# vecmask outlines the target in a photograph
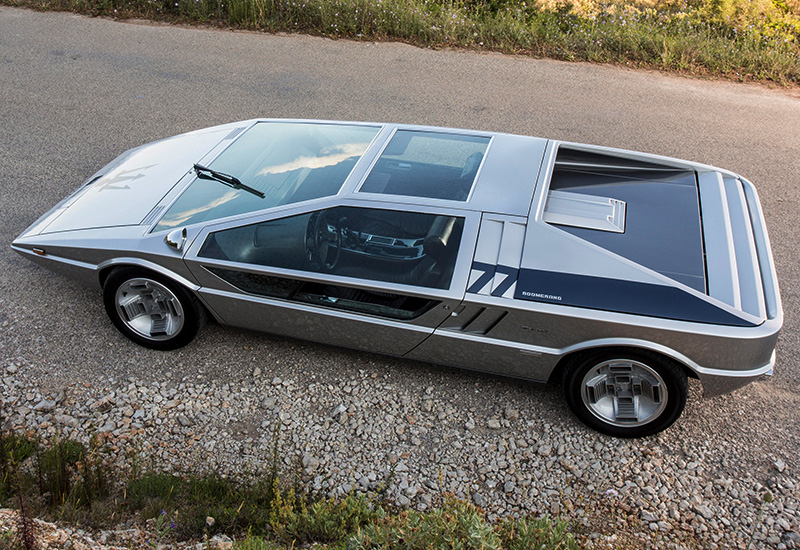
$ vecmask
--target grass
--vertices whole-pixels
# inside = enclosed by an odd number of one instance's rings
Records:
[[[488,523],[482,511],[468,503],[452,499],[441,508],[423,514],[414,510],[384,517],[370,523],[347,540],[347,550],[421,549],[440,550],[456,549],[471,550],[516,550],[545,549],[578,550],[579,546],[567,531],[567,525],[563,522],[553,522],[546,518],[538,519],[527,518],[506,520],[499,524]]]
[[[579,547],[567,523],[541,518],[524,518],[490,522],[483,511],[469,503],[449,498],[442,507],[426,512],[396,510],[379,497],[371,499],[354,493],[336,500],[307,492],[299,481],[301,472],[294,472],[294,482],[288,486],[277,476],[278,445],[275,463],[262,474],[233,479],[214,474],[180,476],[154,471],[139,472],[134,468],[122,468],[133,473],[124,478],[104,460],[104,448],[93,440],[87,446],[72,440],[56,439],[45,444],[17,434],[0,435],[0,464],[4,469],[0,506],[18,507],[21,518],[15,531],[0,532],[0,550],[37,548],[30,520],[33,516],[62,521],[87,529],[112,529],[122,522],[147,521],[150,547],[186,540],[207,540],[220,533],[235,538],[235,550],[279,550],[310,546],[343,550],[480,550],[521,550],[530,548],[575,550]],[[115,478],[124,480],[120,486],[111,487],[105,480]]]
[[[422,46],[480,49],[567,60],[617,64],[796,86],[800,77],[800,0],[640,0],[624,1],[570,0],[0,0],[2,4],[48,10],[64,10],[100,16],[129,17],[219,25],[272,32],[299,32],[338,38],[373,40],[399,40]]]

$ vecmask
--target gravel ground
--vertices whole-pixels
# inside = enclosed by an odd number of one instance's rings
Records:
[[[373,492],[388,484],[388,497],[399,505],[427,509],[448,492],[485,508],[491,517],[546,513],[571,520],[596,544],[635,539],[642,547],[689,548],[696,542],[711,548],[745,547],[753,534],[757,547],[800,548],[798,481],[787,461],[768,453],[759,457],[757,470],[740,462],[739,450],[725,426],[704,426],[710,435],[699,441],[696,427],[682,422],[665,434],[642,441],[620,441],[588,432],[564,411],[557,388],[528,386],[476,375],[453,375],[452,371],[379,357],[363,356],[258,336],[256,346],[232,332],[214,330],[237,349],[234,364],[264,364],[260,353],[280,347],[281,360],[273,353],[274,368],[248,367],[248,373],[222,379],[204,374],[187,375],[160,362],[151,366],[162,375],[146,382],[137,377],[122,379],[100,374],[91,382],[65,383],[46,392],[33,366],[13,362],[5,368],[3,400],[13,428],[35,430],[41,437],[60,435],[86,440],[89,433],[100,432],[113,460],[126,469],[135,454],[142,463],[178,472],[214,471],[233,476],[265,471],[271,466],[274,430],[279,429],[281,466],[288,476],[300,470],[313,489],[334,497],[353,491]],[[699,396],[694,390],[687,416],[699,416]],[[771,504],[761,504],[768,492],[775,498]],[[751,392],[766,391],[765,384],[756,384]]]
[[[615,440],[587,430],[569,414],[558,389],[210,325],[196,342],[177,352],[161,353],[136,347],[119,335],[105,318],[98,289],[82,289],[0,247],[0,388],[6,424],[47,437],[58,433],[84,440],[99,430],[115,461],[126,462],[134,453],[155,466],[176,471],[214,470],[236,476],[256,472],[269,464],[274,430],[279,427],[282,465],[290,473],[300,462],[311,486],[331,496],[388,485],[388,495],[401,506],[430,508],[447,492],[472,501],[496,516],[546,513],[573,521],[598,549],[632,539],[645,548],[747,548],[791,548],[800,547],[800,428],[797,421],[799,371],[797,320],[800,254],[796,242],[800,164],[800,102],[791,93],[728,83],[701,82],[610,68],[454,52],[433,52],[395,44],[382,45],[144,25],[0,8],[0,242],[6,243],[92,172],[128,147],[190,129],[261,115],[406,121],[503,130],[638,149],[718,164],[746,174],[759,187],[773,241],[786,314],[775,377],[714,400],[704,400],[695,381],[682,419],[664,434],[638,441]]]

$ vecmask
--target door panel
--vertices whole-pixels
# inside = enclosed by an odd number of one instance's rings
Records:
[[[448,301],[439,304],[418,319],[418,324],[390,320],[305,304],[265,298],[203,287],[200,291],[201,298],[229,325],[341,346],[394,355],[403,355],[415,347],[431,334],[434,327],[450,314]]]
[[[358,206],[336,206],[331,208],[295,214],[242,225],[226,225],[205,230],[186,254],[185,261],[201,285],[200,296],[226,324],[350,347],[398,355],[405,354],[427,338],[462,301],[477,230],[477,215],[466,213],[415,212]]]

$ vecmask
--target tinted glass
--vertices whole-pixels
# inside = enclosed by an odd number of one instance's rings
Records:
[[[157,231],[336,194],[339,190],[357,162],[379,130],[375,127],[306,123],[259,123],[247,131],[210,164],[209,168],[234,176],[243,183],[263,193],[263,198],[242,189],[234,189],[211,179],[196,179],[170,208],[156,227]]]
[[[208,270],[239,289],[249,293],[263,296],[280,298],[332,308],[404,320],[408,320],[417,317],[440,302],[423,298],[407,296],[383,292],[377,293],[366,290],[323,283],[309,282],[208,266]]]
[[[489,137],[472,136],[443,133],[402,130],[396,132],[359,191],[365,192],[422,197],[461,201],[467,200],[490,140]]]
[[[443,289],[449,288],[463,229],[463,218],[420,213],[349,207],[338,207],[217,232],[210,234],[199,253],[201,257],[274,267],[316,272],[376,281]]]

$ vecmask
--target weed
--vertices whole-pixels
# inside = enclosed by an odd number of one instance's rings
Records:
[[[154,540],[148,542],[152,548],[156,549],[160,547],[164,539],[170,532],[170,531],[175,529],[176,525],[168,516],[165,510],[162,509],[156,520],[155,529],[155,535]]]
[[[10,434],[2,433],[0,436],[0,504],[14,494],[19,481],[17,478],[17,468],[28,458],[36,453],[36,444],[24,435],[9,433]]]
[[[71,493],[73,477],[77,463],[86,457],[86,449],[82,444],[73,440],[64,440],[56,437],[51,447],[46,450],[37,453],[37,470],[41,494],[48,496],[51,504],[59,504],[64,502]]]
[[[0,532],[0,550],[20,550],[21,548],[19,541],[15,535],[15,532],[9,529],[5,531]],[[254,548],[251,550],[259,550],[261,549]]]
[[[753,525],[750,538],[746,548],[746,550],[750,550],[752,546],[755,539],[755,535],[759,525],[763,518],[765,511],[767,505],[773,501],[773,496],[771,492],[766,492],[763,497],[758,517],[756,521]]]
[[[285,495],[276,487],[270,520],[270,524],[276,536],[286,544],[318,542],[324,543],[342,540],[351,533],[383,516],[385,512],[379,507],[373,508],[369,501],[362,495],[349,494],[343,500],[321,499],[310,503],[296,496],[292,488]]]
[[[531,518],[525,518],[517,520],[509,519],[502,522],[498,528],[503,548],[509,550],[528,550],[534,548],[543,548],[555,550],[579,550],[579,546],[568,529],[568,524],[562,520],[554,522],[545,517],[537,519]]]
[[[385,516],[367,525],[347,540],[347,550],[385,549],[424,550],[447,550],[453,548],[460,548],[464,550],[502,550],[502,543],[500,535],[487,521],[483,513],[471,504],[450,498],[442,508],[425,513],[410,510],[391,516]]]

